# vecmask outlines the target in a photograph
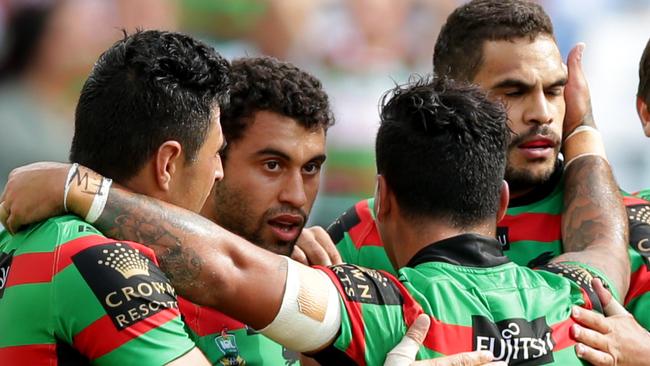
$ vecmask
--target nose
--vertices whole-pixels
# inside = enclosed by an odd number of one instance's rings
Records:
[[[553,116],[551,112],[552,105],[547,98],[543,90],[534,93],[530,96],[526,111],[525,120],[527,123],[542,124],[550,124],[553,120]]]
[[[304,182],[302,174],[298,171],[297,171],[288,175],[280,192],[279,199],[280,202],[285,203],[297,208],[303,207],[306,203],[307,199],[304,187]]]

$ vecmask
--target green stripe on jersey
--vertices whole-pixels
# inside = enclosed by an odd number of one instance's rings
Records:
[[[146,332],[142,335],[129,341],[110,352],[94,360],[93,364],[102,365],[138,366],[147,365],[163,365],[170,362],[194,348],[195,346],[183,329],[183,324],[179,317],[176,317],[163,324]]]

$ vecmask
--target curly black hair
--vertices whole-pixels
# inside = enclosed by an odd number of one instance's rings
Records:
[[[321,82],[313,76],[290,63],[280,61],[271,57],[249,57],[233,60],[231,67],[231,91],[229,108],[222,110],[221,119],[223,133],[227,142],[234,142],[241,138],[257,111],[270,111],[296,120],[299,124],[307,129],[327,129],[334,124],[334,119],[327,94],[323,90]]]
[[[447,220],[456,227],[468,228],[496,215],[499,205],[500,190],[505,170],[508,133],[505,108],[501,103],[490,101],[484,92],[469,84],[427,77],[418,79],[413,78],[409,84],[398,86],[382,97],[381,121],[376,140],[376,161],[378,173],[384,176],[388,185],[394,193],[402,211],[412,218],[434,218]]]
[[[458,80],[471,81],[477,73],[482,62],[483,42],[490,41],[510,40],[527,37],[533,41],[539,34],[553,37],[553,26],[549,17],[539,4],[526,0],[473,0],[455,9],[448,17],[440,32],[434,47],[433,62],[434,71],[437,75],[449,77]]]
[[[172,32],[147,30],[124,36],[100,56],[83,87],[76,110],[75,131],[71,149],[70,159],[93,169],[118,181],[122,181],[134,176],[165,140],[178,140],[183,147],[188,161],[193,161],[206,138],[216,107],[227,108],[229,81],[229,63],[211,47],[187,35]]]

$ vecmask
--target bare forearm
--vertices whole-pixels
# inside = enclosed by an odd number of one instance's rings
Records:
[[[628,228],[628,222],[620,193],[607,161],[600,157],[594,156],[586,156],[572,162],[565,172],[564,212],[562,218],[562,237],[565,254],[555,259],[557,261],[576,260],[590,265],[602,271],[613,283],[623,297],[627,291],[629,283],[629,260],[627,256]]]
[[[179,294],[196,303],[214,307],[255,327],[262,327],[270,323],[279,309],[286,273],[286,262],[279,257],[263,250],[194,213],[163,202],[113,187],[103,212],[94,225],[108,236],[122,240],[136,241],[154,250],[162,268],[168,276]],[[265,278],[263,284],[254,278]],[[261,313],[260,308],[268,310]]]

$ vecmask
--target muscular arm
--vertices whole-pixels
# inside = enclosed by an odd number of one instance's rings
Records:
[[[577,261],[585,263],[602,271],[612,282],[621,296],[625,295],[629,286],[630,268],[627,253],[628,231],[627,218],[622,199],[608,163],[602,158],[594,156],[587,156],[576,160],[570,165],[565,173],[564,213],[562,219],[562,228],[563,244],[565,253],[554,260],[557,261]]]
[[[622,297],[626,294],[629,283],[630,269],[627,255],[628,231],[628,222],[622,199],[609,165],[604,156],[604,149],[600,138],[588,133],[583,133],[566,140],[563,149],[568,165],[565,172],[564,212],[562,218],[562,236],[564,253],[553,261],[579,261],[590,265],[602,271],[612,282]],[[595,128],[587,83],[582,71],[581,61],[583,46],[579,45],[572,50],[567,61],[569,74],[565,95],[567,109],[564,124],[564,134],[565,138],[579,126],[587,126]],[[577,157],[583,154],[588,156]]]
[[[286,278],[286,262],[283,258],[261,249],[198,215],[172,205],[144,196],[131,193],[117,187],[112,187],[104,211],[94,224],[99,230],[116,239],[137,241],[153,249],[163,270],[168,276],[179,294],[196,303],[216,308],[258,329],[268,325],[279,311]]]

